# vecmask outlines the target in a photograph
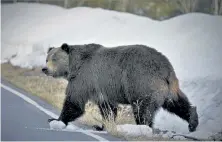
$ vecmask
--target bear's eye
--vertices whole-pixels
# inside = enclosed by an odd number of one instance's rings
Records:
[[[56,59],[54,58],[52,58],[52,61],[56,61]]]
[[[48,59],[46,59],[46,64],[48,61]]]

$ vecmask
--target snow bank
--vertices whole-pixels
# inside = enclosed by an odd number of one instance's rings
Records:
[[[222,38],[222,30],[221,26],[222,22],[222,18],[220,17],[201,14],[189,14],[181,16],[162,22],[154,21],[148,18],[136,16],[134,15],[99,9],[83,8],[75,8],[68,10],[63,9],[59,7],[39,4],[12,4],[10,5],[2,5],[2,55],[1,62],[11,61],[13,65],[18,65],[24,67],[30,67],[44,65],[44,61],[41,55],[45,56],[48,46],[59,46],[63,43],[66,42],[70,44],[82,44],[94,42],[102,44],[106,46],[113,46],[127,44],[145,44],[156,48],[167,56],[173,64],[178,75],[182,78],[191,78],[199,76],[220,75],[221,66],[219,66],[221,59],[220,53],[222,52],[220,36]],[[12,55],[17,55],[15,58],[11,59]],[[32,52],[40,49],[39,53]],[[191,56],[195,62],[191,62]],[[18,55],[22,52],[26,52],[21,55]],[[9,49],[11,48],[15,49],[12,51]],[[218,67],[214,65],[218,63]],[[189,71],[193,71],[192,75]],[[41,56],[37,58],[36,56]]]
[[[152,132],[153,133],[151,128],[149,126],[143,125],[138,125],[140,126],[129,124],[126,124],[122,125],[117,125],[117,132],[123,133],[124,135],[133,136],[142,136],[140,135],[148,136],[152,136]]]
[[[126,137],[130,137],[134,138],[139,137],[143,137],[152,140],[158,140],[156,139],[161,138],[163,141],[163,138],[173,138],[177,140],[188,140],[185,137],[178,135],[175,136],[176,133],[172,131],[163,130],[165,131],[163,131],[158,129],[157,132],[153,132],[153,131],[149,126],[145,125],[135,125],[129,124],[125,124],[123,125],[117,125],[117,132],[120,134],[125,136]]]
[[[117,12],[99,9],[85,8],[75,8],[67,10],[55,6],[36,4],[26,4],[16,4],[2,5],[2,30],[1,63],[9,61],[14,65],[31,68],[37,66],[44,66],[46,53],[49,46],[59,46],[65,42],[72,44],[84,44],[93,42],[105,45],[109,47],[126,44],[144,44],[155,48],[167,56],[173,65],[179,79],[182,90],[186,93],[193,104],[197,105],[197,109],[199,114],[200,122],[197,132],[189,134],[192,135],[198,135],[203,137],[207,137],[214,133],[221,131],[222,121],[222,116],[220,112],[222,108],[222,76],[221,72],[222,68],[222,16],[213,16],[197,13],[189,14],[177,17],[161,22],[152,20],[148,18],[136,16],[131,14]],[[155,119],[155,127],[162,129],[173,130],[182,133],[188,134],[187,124],[180,119],[162,110],[160,110]]]

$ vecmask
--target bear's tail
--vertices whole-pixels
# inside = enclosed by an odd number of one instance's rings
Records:
[[[178,116],[189,123],[189,130],[194,132],[198,124],[198,116],[196,111],[196,107],[191,106],[191,104],[188,99],[186,95],[180,90],[179,86],[179,82],[177,78],[176,77],[175,73],[172,73],[169,78],[167,82],[169,87],[169,95],[170,97],[166,99],[162,107],[168,111]]]

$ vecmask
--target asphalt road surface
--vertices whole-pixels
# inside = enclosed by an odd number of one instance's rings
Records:
[[[54,117],[59,115],[59,111],[53,108],[53,107],[42,100],[35,96],[30,95],[22,90],[15,87],[6,81],[1,78],[1,140],[4,141],[63,141],[121,141],[120,139],[113,137],[108,134],[104,132],[102,133],[94,132],[87,127],[83,125],[75,123],[74,124],[78,129],[71,131],[58,131],[49,129],[48,118]]]

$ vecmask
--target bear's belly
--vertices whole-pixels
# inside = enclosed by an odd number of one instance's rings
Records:
[[[92,99],[95,103],[99,103],[108,102],[115,104],[129,104],[128,98],[125,95],[122,89],[120,88],[113,89],[109,88],[110,89],[106,88],[107,89],[102,88],[104,89],[99,89],[101,90],[97,92],[95,96],[95,97],[92,98]]]

